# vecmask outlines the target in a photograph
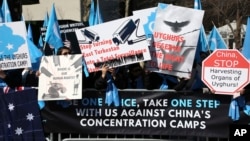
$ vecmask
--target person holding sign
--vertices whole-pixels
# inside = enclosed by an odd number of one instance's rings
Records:
[[[146,89],[150,90],[155,89],[161,89],[163,90],[172,89],[179,83],[177,77],[170,75],[166,74],[162,74],[157,72],[146,71],[145,76],[145,85]]]
[[[22,69],[17,69],[15,70],[0,70],[0,78],[6,83],[8,87],[13,88],[17,87],[22,86],[22,76],[21,78]],[[12,78],[14,77],[15,79]]]
[[[132,89],[145,89],[145,84],[144,80],[145,81],[144,77],[145,75],[145,71],[143,67],[142,68],[142,64],[138,63],[134,63],[136,64],[132,64],[128,65],[127,83],[127,87],[125,88]]]
[[[117,107],[118,106],[120,106],[120,101],[118,91],[118,89],[124,89],[126,85],[126,83],[123,73],[124,75],[124,71],[123,67],[114,68],[110,68],[108,65],[104,64],[103,63],[101,70],[101,76],[95,80],[95,88],[98,90],[106,89],[106,93],[105,104],[108,104],[106,105],[111,106],[112,104]]]
[[[57,52],[57,55],[66,55],[71,54],[71,49],[69,47],[63,46],[64,47],[60,47]]]
[[[38,87],[38,80],[39,72],[37,71],[32,70],[28,68],[26,68],[24,69],[7,70],[5,71],[0,69],[0,79],[1,79],[6,83],[8,87],[13,88],[22,86],[29,87]]]
[[[245,94],[249,94],[250,92],[250,82],[249,84],[244,87],[244,88],[239,91],[239,92],[241,95]]]
[[[207,89],[206,85],[201,81],[202,62],[205,59],[209,56],[209,52],[200,52],[199,61],[196,57],[193,63],[192,71],[190,73],[190,78],[180,78],[180,82],[173,88],[177,91],[184,90],[189,90],[197,92],[199,91],[203,91],[204,87],[205,88]]]
[[[101,74],[96,74],[99,76],[95,81],[95,87],[97,90],[106,89],[108,85],[108,84],[107,80],[110,75],[113,82],[116,86],[118,89],[122,89],[126,88],[126,84],[124,80],[125,80],[123,71],[124,69],[123,67],[115,68],[109,68],[108,65],[104,64],[101,69]]]

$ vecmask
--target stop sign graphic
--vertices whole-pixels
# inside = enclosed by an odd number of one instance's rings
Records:
[[[249,69],[250,65],[248,61],[238,50],[234,49],[216,49],[213,53],[206,58],[202,63],[202,80],[207,86],[210,90],[212,90],[217,94],[224,94],[233,95],[235,94],[241,89],[249,83]]]

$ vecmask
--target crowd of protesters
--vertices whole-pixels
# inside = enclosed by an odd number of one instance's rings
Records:
[[[192,70],[189,78],[180,78],[176,76],[161,73],[157,72],[152,72],[146,69],[144,62],[136,63],[118,67],[114,68],[111,68],[104,64],[101,68],[100,71],[89,73],[89,76],[82,74],[82,89],[86,89],[88,88],[100,90],[105,90],[108,86],[108,81],[112,81],[118,89],[122,90],[125,89],[135,89],[158,90],[164,90],[187,91],[212,93],[201,80],[202,61],[210,54],[203,52],[200,54],[201,58],[201,62],[194,61]],[[29,68],[22,68],[24,69],[2,70],[0,68],[0,73],[1,87],[4,87],[3,83],[10,88],[14,88],[22,86],[27,87],[35,87],[39,88],[39,77],[40,73],[39,70],[33,70]],[[57,50],[56,55],[65,55],[72,54],[70,47],[63,46]],[[241,94],[249,93],[250,89],[250,84],[238,92]],[[165,83],[165,88],[162,87],[163,83]]]
[[[99,71],[90,73],[88,77],[83,74],[82,77],[82,89],[93,88],[98,90],[102,90],[107,88],[108,80],[110,77],[118,89],[149,89],[147,90],[161,89],[161,86],[164,82],[166,86],[165,89],[173,89],[177,91],[186,90],[202,90],[205,86],[201,81],[196,79],[200,79],[201,71],[201,64],[199,64],[194,61],[193,69],[190,74],[190,78],[179,78],[176,76],[166,74],[162,74],[157,72],[152,72],[148,70],[144,67],[144,62],[136,63],[118,67],[116,68],[111,68],[106,65],[101,66],[101,70]],[[28,68],[22,68],[24,69],[4,70],[0,70],[0,79],[5,82],[7,86],[13,88],[21,86],[30,87],[39,87],[38,81],[40,73],[37,69],[36,71]],[[72,54],[70,47],[63,46],[57,50],[56,55],[65,55]],[[193,87],[198,80],[199,87]]]

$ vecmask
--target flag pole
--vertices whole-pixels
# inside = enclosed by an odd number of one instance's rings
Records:
[[[45,52],[46,42],[44,42],[43,47],[43,54],[45,54]]]
[[[100,16],[99,11],[100,13],[99,4],[99,0],[97,0],[97,5],[95,5],[99,7],[97,7],[96,8],[96,12],[98,20],[98,25],[100,22]],[[98,12],[97,13],[97,8],[98,8]]]

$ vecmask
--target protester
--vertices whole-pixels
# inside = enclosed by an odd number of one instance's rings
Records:
[[[22,78],[20,74],[22,73],[22,69],[17,69],[15,70],[8,70],[10,71],[6,70],[7,71],[3,70],[0,70],[0,77],[7,85],[8,86],[12,88],[14,88],[18,86],[21,86],[22,85],[21,81],[22,83]],[[16,79],[13,79],[14,78]]]
[[[196,78],[195,79],[196,73],[196,64],[194,61],[192,69],[189,75],[191,77],[187,78],[184,78],[186,77],[179,78],[179,80],[178,84],[174,87],[173,88],[174,90],[179,91],[187,91],[192,90],[192,86]]]
[[[6,83],[8,87],[13,88],[22,86],[31,87],[37,87],[38,85],[38,80],[39,72],[34,71],[28,68],[26,68],[24,69],[5,70],[0,70],[0,78]]]
[[[143,64],[144,63],[133,63],[135,64],[131,64],[126,67],[128,67],[127,76],[127,84],[126,88],[131,89],[145,89],[144,75],[145,75]]]
[[[71,54],[71,49],[69,47],[63,46],[64,47],[60,47],[57,51],[57,55],[66,55]]]
[[[239,92],[241,95],[248,94],[250,93],[250,82],[249,84],[244,87],[244,88],[239,91]]]
[[[126,88],[126,84],[124,80],[125,80],[124,75],[124,67],[111,68],[110,69],[108,65],[104,64],[101,69],[101,73],[97,74],[96,73],[97,79],[95,80],[95,84],[94,84],[96,89],[99,90],[106,89],[108,85],[108,81],[110,81],[110,78],[118,89],[122,89]]]
[[[94,84],[96,79],[98,78],[96,77],[98,77],[96,72],[92,72],[94,73],[89,73],[89,76],[86,76],[86,74],[83,74],[82,77],[82,89],[89,88],[95,88]],[[65,55],[72,54],[72,52],[70,48],[65,46],[61,47],[57,50],[57,55]],[[83,66],[81,67],[85,67],[87,66]]]
[[[201,52],[200,55],[200,59],[199,61],[195,59],[193,63],[193,65],[192,70],[190,74],[190,78],[180,78],[180,80],[178,84],[172,89],[175,89],[177,91],[185,90],[190,91],[194,91],[198,92],[199,91],[203,91],[203,88],[207,88],[207,86],[202,82],[201,77],[202,65],[202,61],[210,54],[207,52]]]
[[[165,90],[168,89],[172,89],[178,84],[178,80],[176,76],[168,75],[169,74],[164,74],[156,72],[146,71],[145,76],[145,85],[146,89],[150,90],[155,89],[161,89],[165,82],[166,87],[165,85]]]

